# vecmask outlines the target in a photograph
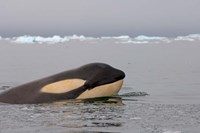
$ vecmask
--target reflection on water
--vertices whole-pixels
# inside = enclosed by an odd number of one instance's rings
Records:
[[[118,131],[117,128],[122,128],[126,122],[124,118],[125,110],[125,106],[122,101],[126,98],[131,99],[131,94],[133,97],[133,93],[123,95],[111,97],[107,97],[95,98],[80,100],[71,100],[53,103],[51,104],[30,104],[18,105],[4,104],[0,104],[0,132],[6,132],[4,133],[15,132],[21,132],[19,133],[28,132],[35,132],[40,131],[45,132],[51,132],[52,129],[54,132],[71,133],[113,133]],[[4,85],[0,87],[1,92],[11,87]]]
[[[126,99],[139,99],[138,97],[130,96],[135,93],[130,93],[123,96],[107,97],[83,100],[75,100],[59,102],[51,104],[27,104],[22,105],[4,104],[0,104],[0,132],[5,133],[15,132],[16,133],[36,133],[34,132],[43,133],[50,133],[48,132],[57,133],[113,133],[118,132],[133,133],[150,133],[155,132],[162,133],[170,131],[173,132],[197,132],[200,130],[199,126],[200,120],[200,106],[193,104],[184,105],[160,104],[155,104],[140,102],[132,100],[123,100]]]
[[[123,114],[123,106],[121,98],[117,97],[103,97],[101,98],[96,98],[81,100],[73,100],[69,101],[61,102],[54,103],[54,106],[67,107],[72,107],[74,109],[70,111],[69,108],[68,108],[68,112],[67,110],[65,110],[62,112],[66,115],[68,115],[68,119],[63,120],[58,122],[58,121],[55,123],[62,126],[70,128],[86,128],[91,127],[89,128],[102,127],[118,127],[122,126],[122,123],[124,123],[118,120],[122,117],[121,116],[120,114]],[[69,124],[69,117],[72,122],[73,120],[72,124]],[[68,124],[66,124],[67,122],[65,121],[68,121]],[[76,105],[75,107],[73,106]]]
[[[101,100],[99,98],[92,101],[92,99],[85,100],[81,102],[80,100],[73,100],[66,102],[59,102],[51,104],[40,104],[18,105],[3,104],[0,106],[1,113],[1,120],[5,121],[1,125],[2,130],[6,128],[11,130],[14,127],[17,131],[15,132],[24,132],[31,129],[31,128],[36,127],[43,129],[44,128],[57,128],[61,128],[71,132],[72,133],[82,133],[90,131],[94,131],[94,133],[98,133],[103,132],[105,127],[107,128],[112,127],[121,127],[124,123],[121,119],[124,111],[122,102],[120,98],[108,98],[108,97]],[[22,125],[27,129],[20,128]],[[7,116],[7,111],[9,112],[9,116]],[[71,130],[79,130],[77,131],[70,131]],[[6,120],[2,119],[3,118],[7,118]],[[101,132],[95,130],[97,129]]]

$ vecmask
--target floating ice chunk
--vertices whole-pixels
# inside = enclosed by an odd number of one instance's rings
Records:
[[[108,37],[105,36],[101,37],[101,39],[112,39],[112,37]]]
[[[118,43],[126,43],[141,44],[146,44],[151,42],[156,43],[163,42],[167,42],[167,43],[171,42],[169,38],[165,37],[151,36],[151,37],[143,35],[139,35],[141,36],[138,36],[134,38],[130,38],[129,36],[125,36],[119,37],[117,38],[124,38],[120,40],[122,40],[122,41]]]
[[[177,37],[173,40],[180,41],[194,41],[194,39],[186,37],[180,36]]]
[[[168,41],[168,38],[164,37],[152,36],[151,37],[149,36],[141,35],[134,38],[136,40],[143,41],[147,40],[152,41],[156,40],[161,41]]]
[[[48,37],[46,38],[38,36],[39,37],[35,37],[35,42],[44,43],[53,43],[51,44],[55,43],[59,43],[67,41],[69,41],[69,39],[67,38],[63,38],[59,36],[56,35],[52,37]]]
[[[192,34],[188,35],[188,37],[195,39],[200,40],[200,34]]]
[[[1,35],[0,37],[0,41],[2,39]]]
[[[67,40],[77,40],[81,41],[92,40],[98,39],[99,38],[90,37],[86,37],[82,35],[78,36],[79,35],[74,35],[72,36],[66,36],[64,37],[66,41]]]
[[[35,36],[31,36],[23,35],[25,36],[16,37],[12,38],[14,39],[14,42],[19,43],[35,43],[33,42],[42,43],[52,43],[50,44],[54,43],[58,43],[68,41],[70,40],[67,38],[63,38],[59,36],[56,35],[52,37],[47,37]]]
[[[56,43],[60,43],[72,40],[80,40],[78,41],[93,40],[97,38],[90,37],[86,37],[82,35],[80,36],[75,35],[71,36],[59,37],[61,36],[55,35],[52,37],[45,37],[37,36],[33,36],[23,35],[25,36],[15,37],[13,38],[14,42],[19,43],[35,43],[33,42],[42,43],[48,43],[52,44]]]
[[[125,40],[130,39],[130,37],[126,35],[124,35],[122,36],[114,37],[114,39],[123,39],[121,40],[127,39]]]
[[[74,36],[70,36],[69,39],[84,40],[85,40],[85,37],[82,35],[78,36],[76,35],[72,35]]]
[[[101,39],[112,39],[112,37],[101,37]]]
[[[200,34],[191,34],[187,36],[177,36],[177,37],[172,39],[172,38],[163,37],[155,36],[149,36],[141,35],[134,38],[132,38],[127,35],[118,36],[106,37],[99,37],[101,38],[95,37],[86,37],[82,35],[78,36],[79,35],[75,35],[62,37],[55,35],[51,37],[32,36],[26,35],[17,37],[9,38],[2,38],[0,35],[0,40],[5,39],[3,40],[13,41],[17,43],[47,43],[52,44],[57,43],[61,43],[69,41],[77,40],[81,41],[100,40],[116,40],[116,43],[130,43],[137,44],[156,43],[165,42],[169,43],[173,40],[177,41],[181,40],[186,41],[199,41],[200,39]]]
[[[187,41],[191,41],[200,40],[200,34],[191,34],[187,36],[177,36],[174,40],[180,41],[178,40]]]
[[[82,41],[86,40],[86,37],[82,35],[78,36],[76,35],[72,35],[74,36],[66,36],[66,38],[68,38],[70,40],[78,40]]]
[[[139,44],[146,44],[150,42],[148,41],[139,41],[127,40],[128,41],[117,42],[119,43],[130,44],[128,43]]]
[[[101,37],[101,39],[113,39],[126,40],[130,39],[130,37],[126,35],[121,35],[123,36],[119,36],[107,37]]]
[[[15,37],[14,38],[15,41],[13,42],[20,43],[33,43],[35,39],[35,37],[34,36],[30,36],[24,35],[25,36]]]

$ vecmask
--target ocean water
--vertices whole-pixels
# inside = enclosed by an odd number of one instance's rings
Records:
[[[0,93],[12,87],[53,74],[73,68],[78,67],[84,64],[94,62],[104,62],[122,70],[126,73],[125,82],[119,94],[120,99],[114,99],[114,102],[85,102],[87,103],[73,101],[68,103],[52,104],[14,105],[4,104],[0,104],[0,132],[4,133],[11,132],[25,132],[82,133],[89,132],[94,133],[106,132],[139,133],[179,133],[198,132],[200,129],[200,90],[200,64],[199,60],[200,54],[200,34],[194,34],[186,36],[179,36],[174,38],[139,36],[134,38],[127,36],[93,38],[95,37],[73,36],[62,37],[56,36],[47,38],[36,36],[25,36],[9,38],[0,38]]]

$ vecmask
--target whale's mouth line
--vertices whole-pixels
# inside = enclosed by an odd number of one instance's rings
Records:
[[[114,83],[119,81],[124,79],[122,78],[121,78],[111,82],[106,82],[102,84],[96,83],[97,85],[91,87],[86,84],[87,82],[87,80],[76,78],[72,78],[74,79],[67,79],[55,82],[52,83],[44,86],[40,91],[40,92],[45,93],[51,93],[56,94],[65,93],[81,87],[86,87],[86,89],[90,90],[99,86],[101,86]]]
[[[78,99],[83,99],[92,98],[106,96],[112,96],[118,94],[118,93],[120,90],[123,84],[123,80],[119,80],[111,83],[101,85],[94,87],[91,89],[87,89],[80,94],[77,98]]]

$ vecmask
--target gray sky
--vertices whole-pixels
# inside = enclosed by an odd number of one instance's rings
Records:
[[[58,35],[62,36],[75,34],[89,36],[111,36],[126,35],[135,36],[143,34],[143,35],[156,36],[169,36],[185,35],[195,33],[200,33],[200,0],[0,0],[0,36],[7,37],[25,35],[36,35],[47,36]]]

